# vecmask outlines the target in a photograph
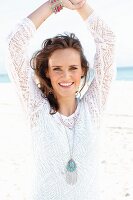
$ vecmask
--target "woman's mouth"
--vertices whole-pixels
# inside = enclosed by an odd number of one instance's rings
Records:
[[[67,83],[60,83],[58,84],[62,87],[65,87],[66,88],[71,86],[71,84],[72,86],[74,82],[71,82]]]

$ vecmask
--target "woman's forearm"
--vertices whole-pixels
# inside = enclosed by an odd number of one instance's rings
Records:
[[[51,8],[50,7],[50,3],[51,2],[47,1],[38,8],[27,17],[34,23],[34,24],[36,28],[37,29],[49,16],[53,13]],[[77,10],[83,19],[89,18],[88,17],[92,12],[93,11],[91,7],[86,3],[85,2],[84,4],[85,0],[81,0],[80,3],[78,1],[76,4],[69,0],[62,0],[63,2],[64,7],[65,7],[71,10],[76,10],[77,8]]]
[[[36,28],[36,29],[49,17],[52,13],[52,11],[49,4],[49,1],[48,1],[43,4],[28,16],[29,19],[32,20],[32,21],[34,24]]]
[[[80,9],[77,9],[78,14],[79,13],[83,20],[85,20],[92,14],[93,10],[91,6],[86,2]]]

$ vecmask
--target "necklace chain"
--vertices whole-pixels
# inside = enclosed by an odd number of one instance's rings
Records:
[[[67,139],[69,150],[70,157],[68,161],[66,166],[65,166],[66,182],[71,185],[72,185],[76,184],[78,176],[77,169],[77,165],[74,159],[73,158],[74,143],[75,139],[75,127],[77,120],[79,116],[79,112],[76,114],[75,112],[73,119],[73,124],[72,128],[68,127],[69,126],[65,124],[62,117],[60,113],[59,112],[60,120],[60,121],[64,127],[65,131],[65,132]],[[72,132],[73,130],[73,132],[72,139],[73,137],[72,144],[72,149],[71,147],[68,136],[67,132],[67,128],[69,128],[70,131],[70,128]]]
[[[71,126],[70,128],[68,123],[68,125],[64,123],[63,119],[60,113],[59,114],[61,123],[63,124],[67,138],[69,149],[71,159],[73,155],[74,144],[75,136],[75,126],[79,116],[80,109],[79,108],[79,112],[74,114],[73,120],[74,120],[72,128]],[[72,151],[71,149],[69,140],[66,128],[68,128],[72,130],[73,128],[73,136],[72,147]]]
[[[74,118],[74,124],[72,128],[68,127],[64,122],[60,113],[60,120],[64,127],[67,138],[68,143],[69,147],[70,156],[72,159],[74,146],[75,134],[75,126],[77,119],[77,117],[75,121],[75,115]],[[72,147],[72,151],[71,149],[69,140],[66,128],[73,129],[73,136]]]

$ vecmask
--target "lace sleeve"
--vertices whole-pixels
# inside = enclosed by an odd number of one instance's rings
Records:
[[[93,13],[88,19],[86,22],[87,26],[93,37],[96,45],[96,51],[94,59],[94,71],[95,75],[93,80],[85,96],[85,99],[89,105],[91,111],[93,116],[101,114],[104,109],[106,104],[107,98],[113,77],[114,77],[115,73],[114,61],[115,37],[113,33],[107,25],[98,17],[97,17],[95,13]]]
[[[9,35],[8,40],[8,68],[7,68],[10,79],[14,82],[17,89],[17,92],[21,102],[26,112],[28,111],[32,112],[34,107],[35,110],[40,104],[41,104],[44,99],[42,101],[41,92],[39,89],[36,85],[32,78],[32,70],[30,66],[30,60],[28,57],[27,52],[27,48],[31,38],[33,37],[35,30],[36,30],[34,25],[30,19],[26,18],[19,24],[18,24],[14,31]]]

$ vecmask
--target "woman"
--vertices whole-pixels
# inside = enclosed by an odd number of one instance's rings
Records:
[[[99,132],[101,117],[104,110],[111,82],[113,77],[114,67],[114,34],[94,12],[92,8],[83,0],[73,0],[51,1],[45,3],[31,14],[18,25],[16,29],[9,37],[9,44],[10,74],[17,88],[18,93],[27,115],[30,124],[33,141],[34,159],[34,164],[32,199],[37,200],[99,200],[100,196],[99,191],[99,181],[98,152]],[[53,13],[58,13],[64,7],[76,10],[85,22],[88,29],[93,35],[96,46],[96,53],[94,59],[94,78],[91,77],[91,70],[87,61],[83,53],[83,50],[79,41],[74,34],[66,35],[60,35],[46,40],[42,45],[42,49],[37,52],[30,61],[26,54],[26,49],[30,40],[34,34],[36,29]],[[31,67],[34,69],[35,75],[39,84],[36,84]]]

